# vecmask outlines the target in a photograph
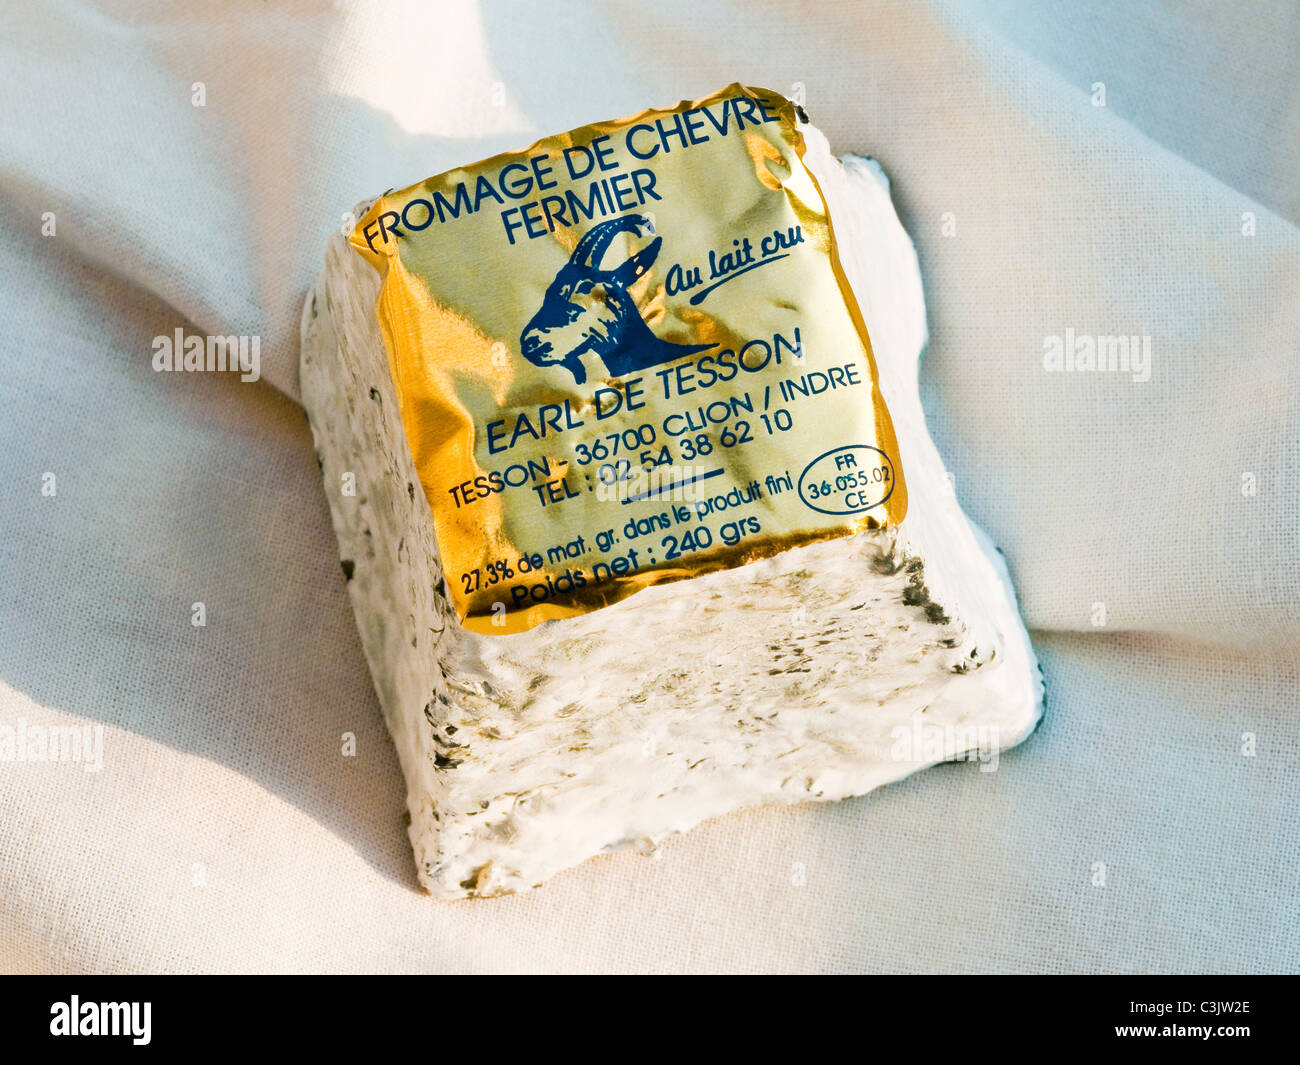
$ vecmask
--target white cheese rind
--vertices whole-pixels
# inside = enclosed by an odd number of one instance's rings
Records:
[[[867,159],[834,160],[817,130],[804,125],[808,163],[826,197],[844,268],[869,326],[883,393],[892,414],[909,490],[909,513],[901,528],[801,547],[742,567],[649,588],[604,609],[514,635],[478,635],[461,628],[446,596],[432,521],[404,435],[375,311],[379,277],[338,235],[330,241],[325,272],[303,308],[301,382],[364,648],[407,781],[411,836],[422,884],[437,897],[487,895],[525,889],[599,852],[626,847],[648,850],[661,838],[742,806],[856,796],[993,739],[1003,749],[1029,735],[1041,714],[1042,683],[1003,561],[963,515],[923,421],[916,366],[926,338],[924,303],[915,252],[894,212],[883,173]],[[343,494],[347,473],[355,475],[356,495]],[[928,741],[947,738],[938,756]]]

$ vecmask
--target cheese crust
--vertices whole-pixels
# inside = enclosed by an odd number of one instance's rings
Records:
[[[817,129],[803,125],[808,162],[832,213],[844,269],[870,331],[882,391],[893,417],[912,501],[902,526],[798,547],[740,567],[655,587],[593,612],[509,635],[484,635],[462,628],[448,599],[431,517],[405,438],[374,307],[380,279],[340,235],[330,240],[323,276],[307,298],[302,323],[301,382],[362,643],[407,782],[411,837],[421,884],[445,899],[527,889],[597,853],[625,848],[649,851],[666,836],[741,807],[857,796],[937,761],[993,754],[1028,737],[1042,714],[1042,682],[1004,562],[989,540],[964,517],[924,423],[917,383],[917,362],[926,340],[924,300],[915,252],[894,211],[885,176],[870,159],[834,159]]]

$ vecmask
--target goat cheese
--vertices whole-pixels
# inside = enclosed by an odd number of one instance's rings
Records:
[[[364,204],[355,233],[330,241],[324,274],[304,306],[301,382],[365,651],[407,781],[412,838],[422,884],[442,898],[518,891],[604,850],[648,849],[665,836],[741,806],[858,795],[936,761],[990,756],[1028,736],[1041,714],[1042,684],[1002,558],[961,512],[925,426],[916,380],[926,318],[915,253],[890,204],[887,179],[871,160],[832,157],[822,135],[777,94],[736,85],[701,101],[582,129]],[[537,235],[516,224],[534,204],[544,225]],[[626,177],[623,200],[598,184]]]

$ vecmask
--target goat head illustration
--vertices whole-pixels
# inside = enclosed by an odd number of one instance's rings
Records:
[[[618,232],[654,233],[653,222],[644,215],[632,214],[602,222],[591,228],[579,241],[567,263],[556,274],[546,291],[541,306],[524,328],[520,339],[522,356],[538,366],[562,366],[574,375],[576,384],[585,384],[586,372],[580,358],[587,351],[596,351],[613,377],[658,365],[715,345],[686,345],[667,342],[656,337],[642,318],[628,288],[652,266],[663,244],[660,236],[613,268],[603,268],[600,261]]]

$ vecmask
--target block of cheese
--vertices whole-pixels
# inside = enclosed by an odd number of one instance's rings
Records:
[[[1029,735],[1041,716],[1043,684],[1000,552],[963,514],[923,419],[917,372],[928,329],[916,253],[892,206],[887,178],[872,159],[835,156],[800,110],[774,94],[735,85],[711,98],[580,131],[511,157],[537,191],[558,188],[549,208],[516,212],[509,196],[458,198],[478,181],[471,170],[360,206],[357,231],[333,238],[302,318],[301,382],[362,643],[407,782],[411,837],[421,883],[436,897],[486,896],[529,888],[593,855],[626,848],[647,852],[666,836],[741,807],[855,797],[941,760],[993,758]],[[744,314],[791,341],[782,368],[704,397],[685,394],[705,380],[703,357],[737,349],[720,300],[749,286]],[[597,412],[655,392],[645,420],[608,420],[615,430],[647,424],[631,465],[655,465],[661,443],[686,475],[630,498],[592,494],[629,470],[614,457],[582,467],[599,443]],[[726,215],[724,236],[755,226],[690,271],[678,208],[692,194],[691,209]],[[455,470],[489,470],[511,443],[524,470],[554,460],[566,475],[490,492]],[[750,182],[690,193],[675,166],[693,152],[711,173],[731,158]],[[643,177],[581,193],[592,218],[572,209],[574,181],[643,162]],[[411,309],[385,280],[419,271],[419,328],[395,329]],[[463,276],[491,289],[481,305],[449,288]],[[511,258],[522,246],[548,265],[536,278]],[[462,391],[501,417],[447,405]],[[859,352],[851,325],[831,343],[839,316],[866,326]],[[748,551],[721,544],[762,526]],[[469,241],[469,208],[492,214]],[[552,410],[525,422],[529,439],[520,441],[518,411]],[[559,576],[589,578],[585,598]],[[718,291],[692,304],[693,294],[717,277]],[[781,241],[759,240],[777,217]],[[461,561],[484,542],[482,566]],[[368,256],[387,239],[392,259]],[[533,441],[546,424],[561,440]],[[497,600],[473,589],[497,581]]]

